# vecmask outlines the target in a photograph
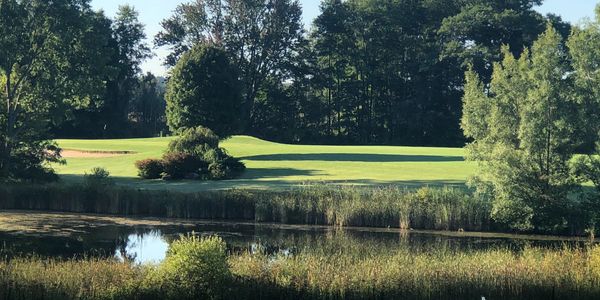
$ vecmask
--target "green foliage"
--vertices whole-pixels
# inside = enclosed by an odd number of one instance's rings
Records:
[[[578,156],[572,164],[572,170],[576,178],[581,182],[592,182],[596,187],[596,193],[595,198],[600,199],[600,120],[598,116],[600,116],[600,72],[598,71],[600,64],[600,4],[596,9],[596,20],[583,26],[574,30],[567,44],[574,71],[573,74],[575,89],[577,90],[576,99],[580,104],[580,108],[577,112],[581,130],[580,137],[583,146],[582,148],[586,150],[596,146],[596,151],[586,151],[588,155]]]
[[[104,40],[98,38],[97,15],[86,5],[86,1],[72,0],[43,1],[38,0],[27,1],[5,0],[0,3],[0,80],[4,84],[0,94],[0,100],[3,108],[0,113],[0,177],[12,179],[38,180],[42,178],[53,178],[47,163],[59,160],[57,148],[49,141],[48,129],[54,121],[64,119],[67,108],[77,106],[88,106],[98,98],[104,87],[103,73],[106,69],[103,60],[97,57],[105,57]]]
[[[301,4],[296,0],[278,0],[272,3],[261,0],[232,1],[228,0],[213,0],[209,1],[195,1],[178,5],[173,15],[161,23],[163,30],[156,35],[154,43],[158,46],[170,46],[171,52],[167,57],[166,64],[172,66],[186,58],[184,53],[193,49],[197,45],[214,45],[222,47],[232,62],[239,70],[240,83],[244,94],[240,109],[235,111],[216,112],[223,114],[233,113],[241,123],[237,129],[249,129],[248,124],[256,112],[255,106],[258,94],[268,80],[274,78],[281,83],[289,79],[289,74],[304,67],[304,63],[298,58],[305,45]],[[230,132],[220,130],[213,124],[199,122],[192,125],[204,125],[214,130],[219,136],[228,136]],[[187,126],[176,121],[172,127]],[[224,120],[230,121],[231,116],[223,115]],[[232,94],[238,90],[230,90]],[[224,104],[229,100],[224,98]]]
[[[365,243],[339,230],[323,237],[311,248],[298,249],[293,255],[278,255],[270,256],[260,253],[245,253],[225,255],[224,243],[218,238],[201,238],[187,237],[173,243],[166,260],[154,267],[117,262],[113,259],[71,259],[17,258],[0,260],[0,298],[20,300],[55,299],[270,299],[412,299],[418,300],[473,299],[586,299],[590,300],[600,298],[600,247],[579,248],[546,249],[539,247],[525,247],[521,251],[505,248],[481,250],[475,249],[459,252],[442,248],[430,251],[418,251],[409,247],[397,247],[392,250],[376,242]]]
[[[232,280],[227,260],[226,247],[225,242],[219,237],[210,237],[202,238],[192,235],[187,237],[183,236],[178,240],[173,242],[169,247],[166,259],[163,263],[149,274],[145,284],[148,289],[152,291],[150,295],[162,295],[162,299],[224,299],[226,290]]]
[[[173,140],[169,143],[168,150],[164,155],[162,160],[140,161],[136,162],[136,168],[139,170],[138,175],[143,178],[152,179],[147,177],[148,168],[153,168],[151,177],[154,177],[159,169],[163,171],[162,179],[206,179],[217,180],[232,179],[240,175],[245,169],[245,165],[237,159],[227,154],[226,150],[219,148],[219,137],[209,129],[200,126],[183,130],[181,136]]]
[[[466,136],[474,141],[467,146],[469,159],[480,163],[478,187],[488,189],[491,185],[493,193],[493,216],[497,221],[507,224],[517,230],[552,230],[566,226],[563,211],[568,202],[567,198],[574,185],[574,181],[570,174],[569,165],[579,142],[576,137],[579,130],[576,112],[579,107],[572,99],[572,88],[567,77],[568,71],[567,57],[560,35],[549,25],[547,30],[534,44],[530,52],[526,50],[518,60],[504,47],[504,61],[495,64],[489,91],[486,95],[475,73],[467,72],[467,83],[465,91],[462,126]]]
[[[165,88],[164,79],[155,77],[152,73],[147,73],[138,80],[137,88],[133,97],[129,114],[129,119],[135,128],[134,136],[160,136],[167,133],[166,118],[165,114],[166,104],[164,96],[165,92]]]
[[[60,156],[60,150],[54,142],[42,139],[35,141],[31,139],[28,143],[28,147],[19,147],[13,150],[13,160],[10,164],[9,177],[5,178],[0,177],[0,181],[3,179],[34,182],[53,182],[60,179],[50,166],[50,163],[63,164],[66,162]]]
[[[201,157],[209,150],[215,149],[219,147],[220,138],[211,130],[201,126],[189,128],[182,131],[179,137],[170,142],[168,148],[168,152],[176,152],[185,153]]]
[[[98,125],[102,126],[102,133],[119,136],[125,127],[127,129],[130,108],[135,96],[134,94],[139,84],[138,77],[141,71],[140,65],[146,59],[151,57],[151,50],[145,43],[146,36],[144,31],[146,27],[140,22],[138,13],[131,5],[123,5],[118,8],[117,14],[111,26],[113,45],[115,53],[111,58],[111,65],[115,70],[114,76],[108,81],[104,104],[99,112],[98,116],[101,121]]]
[[[147,159],[141,160],[136,162],[135,165],[138,170],[138,176],[144,179],[159,179],[165,171],[164,165],[162,160],[154,159]]]
[[[113,181],[110,177],[110,173],[104,168],[97,167],[93,168],[89,174],[87,172],[84,176],[84,185],[88,187],[104,187],[114,185]]]
[[[517,53],[524,47],[530,47],[548,20],[561,29],[561,34],[568,35],[570,27],[556,16],[543,16],[533,9],[540,1],[503,1],[443,0],[423,1],[351,0],[347,1],[333,0],[322,1],[320,14],[316,19],[307,40],[303,37],[300,1],[280,0],[270,3],[260,0],[237,1],[215,0],[191,2],[179,5],[173,15],[161,23],[163,29],[155,38],[156,46],[169,46],[171,51],[165,63],[172,65],[195,44],[215,44],[222,46],[239,68],[244,95],[242,119],[246,122],[241,129],[246,134],[286,143],[422,145],[461,146],[465,143],[459,127],[464,66],[471,63],[487,83],[490,65],[501,58],[501,45],[508,44]]]
[[[593,183],[599,193],[600,191],[600,142],[596,146],[597,152],[589,155],[585,155],[577,156],[572,162],[572,172],[577,179],[581,183],[585,183],[589,182]]]
[[[214,46],[198,45],[184,54],[173,70],[168,85],[166,94],[167,104],[167,122],[170,129],[174,132],[179,132],[183,130],[200,126],[211,128],[218,136],[227,137],[237,132],[239,128],[239,115],[241,110],[242,100],[241,89],[237,75],[238,71],[230,61],[227,53],[223,50]]]
[[[150,74],[142,76],[140,66],[144,60],[152,56],[150,48],[145,44],[144,24],[140,22],[138,12],[132,7],[128,5],[119,6],[114,19],[108,18],[101,10],[87,19],[91,24],[88,30],[92,36],[84,39],[102,50],[90,53],[94,59],[93,63],[94,69],[87,72],[70,74],[74,77],[93,78],[95,84],[102,84],[98,89],[98,96],[84,103],[68,108],[52,130],[55,135],[66,137],[79,137],[96,138],[103,137],[148,136],[157,135],[161,130],[165,130],[164,101],[164,88],[161,82]],[[85,50],[90,51],[94,49],[88,46]]]
[[[444,19],[439,29],[439,33],[444,43],[441,56],[446,59],[456,59],[465,66],[472,65],[479,74],[487,81],[490,77],[488,66],[502,59],[501,45],[508,45],[516,56],[523,48],[531,46],[538,35],[544,31],[545,18],[532,8],[542,3],[538,0],[519,0],[517,1],[449,1],[452,8],[459,9],[457,13]],[[558,17],[556,25],[565,24]],[[561,32],[565,38],[569,31],[568,25],[565,33]]]
[[[162,178],[175,180],[182,179],[196,179],[190,177],[199,177],[199,174],[203,174],[205,169],[208,167],[207,163],[203,161],[201,157],[192,154],[177,152],[168,152],[163,156],[162,163],[165,175]]]

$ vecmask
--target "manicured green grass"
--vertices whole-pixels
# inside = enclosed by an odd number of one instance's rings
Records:
[[[65,166],[56,166],[56,170],[67,180],[76,180],[93,167],[103,167],[109,170],[113,176],[118,177],[120,183],[152,189],[174,188],[186,191],[209,189],[242,188],[280,188],[307,182],[332,182],[344,184],[375,185],[397,184],[407,186],[438,185],[462,185],[468,176],[473,173],[474,165],[463,161],[463,149],[455,148],[400,147],[386,146],[335,146],[289,145],[269,142],[246,136],[236,136],[221,144],[233,155],[243,159],[248,169],[240,179],[230,181],[212,182],[195,182],[189,181],[165,183],[160,181],[143,181],[136,178],[135,161],[146,158],[159,158],[162,154],[171,138],[132,139],[116,140],[58,140],[59,145],[64,149],[91,151],[133,151],[135,154],[104,158],[69,158]]]

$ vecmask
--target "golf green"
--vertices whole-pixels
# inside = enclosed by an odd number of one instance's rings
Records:
[[[248,168],[241,178],[235,180],[215,182],[180,181],[174,182],[152,181],[138,179],[135,161],[147,158],[160,158],[171,138],[128,139],[112,140],[58,140],[59,145],[65,150],[67,164],[54,166],[57,171],[66,181],[81,180],[83,174],[95,167],[105,167],[119,183],[150,189],[172,189],[184,191],[192,191],[208,189],[245,188],[283,188],[309,182],[326,182],[344,184],[371,185],[384,185],[393,184],[407,186],[440,185],[462,185],[470,174],[474,172],[474,165],[464,161],[462,148],[443,148],[380,146],[336,146],[290,145],[270,142],[247,136],[236,136],[221,143],[231,155],[241,158]]]

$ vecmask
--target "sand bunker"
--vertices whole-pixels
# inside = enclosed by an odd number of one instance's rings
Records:
[[[64,158],[103,158],[120,156],[133,154],[133,152],[125,151],[109,151],[111,152],[105,151],[91,151],[71,150],[63,150],[60,155]]]

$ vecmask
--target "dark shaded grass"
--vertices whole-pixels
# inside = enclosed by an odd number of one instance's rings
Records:
[[[464,158],[460,156],[444,156],[422,155],[408,155],[386,154],[369,154],[357,153],[353,154],[347,153],[295,153],[291,154],[280,154],[258,155],[242,157],[243,160],[258,161],[312,161],[345,162],[460,162],[464,161]]]

